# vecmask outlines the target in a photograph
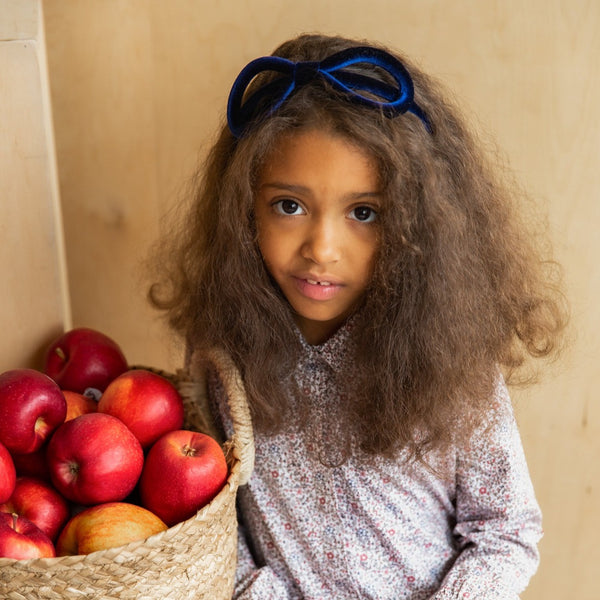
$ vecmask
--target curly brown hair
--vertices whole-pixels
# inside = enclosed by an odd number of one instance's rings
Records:
[[[300,345],[287,302],[272,281],[258,250],[253,212],[255,182],[267,155],[283,134],[316,127],[342,137],[371,155],[378,165],[384,200],[381,212],[381,247],[372,281],[352,333],[357,347],[356,364],[360,385],[348,393],[347,427],[367,454],[388,454],[407,448],[411,457],[422,457],[430,449],[456,442],[458,436],[468,436],[488,411],[500,369],[509,381],[531,380],[530,357],[556,357],[566,319],[566,307],[558,285],[556,264],[546,259],[531,228],[519,219],[521,194],[490,161],[439,84],[404,57],[398,56],[413,77],[416,103],[427,113],[432,132],[413,114],[388,119],[381,111],[348,102],[325,82],[317,80],[298,89],[273,116],[258,119],[239,140],[224,126],[202,169],[191,207],[178,231],[171,232],[160,247],[157,278],[148,295],[155,306],[167,311],[169,322],[191,348],[223,347],[234,358],[242,373],[255,426],[262,431],[278,431],[291,418],[290,397],[282,388],[297,360]],[[365,42],[336,37],[304,34],[280,46],[273,54],[295,61],[319,61],[333,53]],[[263,85],[267,76],[262,75],[254,85]]]

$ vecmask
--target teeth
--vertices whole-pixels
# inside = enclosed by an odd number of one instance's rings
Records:
[[[318,281],[310,279],[305,280],[310,284],[315,285],[327,286],[331,285],[331,283],[326,281]]]

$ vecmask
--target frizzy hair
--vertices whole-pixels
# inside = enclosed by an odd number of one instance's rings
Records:
[[[259,118],[239,141],[224,126],[203,167],[191,206],[178,230],[162,240],[155,264],[156,279],[148,295],[155,306],[166,311],[169,323],[192,348],[223,347],[234,358],[242,373],[255,426],[266,432],[279,431],[291,417],[290,394],[283,391],[300,349],[289,306],[267,272],[257,245],[253,213],[254,190],[258,172],[281,136],[315,127],[346,140],[372,156],[378,166],[383,199],[380,222],[381,244],[372,281],[351,332],[357,349],[352,391],[348,389],[344,431],[351,431],[366,454],[388,454],[407,448],[411,457],[423,457],[428,450],[466,439],[488,412],[500,369],[510,382],[531,379],[530,358],[554,358],[558,353],[567,313],[557,282],[557,268],[543,253],[530,231],[517,216],[518,188],[505,182],[504,173],[491,168],[488,153],[482,151],[439,85],[404,57],[399,57],[413,77],[416,99],[432,125],[431,133],[416,116],[407,114],[390,118],[371,108],[351,104],[321,80],[304,86],[291,96],[274,115]],[[296,60],[316,61],[360,42],[337,37],[302,35],[281,45],[273,54]]]

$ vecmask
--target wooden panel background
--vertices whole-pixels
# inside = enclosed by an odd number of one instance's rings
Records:
[[[63,247],[53,137],[52,133],[47,71],[41,9],[38,0],[0,0],[0,262],[3,274],[0,296],[0,371],[16,367],[37,365],[48,341],[71,324]]]
[[[517,412],[533,478],[545,516],[541,568],[523,598],[527,600],[563,599],[596,600],[600,595],[595,569],[600,560],[599,532],[600,443],[599,384],[600,311],[596,308],[600,287],[599,249],[600,191],[600,4],[595,0],[485,0],[481,1],[407,0],[239,0],[235,2],[179,0],[45,0],[44,5],[47,46],[73,323],[97,327],[118,339],[131,361],[171,368],[180,365],[181,351],[146,304],[139,274],[148,246],[160,230],[161,220],[179,196],[196,163],[203,154],[222,115],[230,83],[245,62],[272,49],[278,42],[302,31],[321,31],[377,39],[402,49],[448,84],[482,127],[495,138],[521,180],[547,212],[558,258],[564,264],[573,313],[571,349],[542,385],[525,393],[515,392]],[[0,251],[9,278],[8,295],[0,296],[1,318],[10,341],[39,342],[60,320],[62,311],[58,247],[46,192],[22,193],[18,204],[6,190],[31,179],[11,148],[0,153],[2,191],[2,235],[10,238]],[[7,102],[2,93],[0,113],[28,123],[11,134],[33,143],[36,135],[24,100]],[[0,50],[2,81],[21,78],[6,61],[2,44]],[[6,224],[15,222],[32,234],[18,240]],[[33,257],[50,246],[43,270]],[[29,102],[37,102],[34,88],[20,93]],[[5,342],[2,347],[5,365],[12,355]],[[38,298],[34,306],[25,301],[26,291]],[[0,1],[11,8],[34,3]],[[25,322],[29,337],[20,334]]]

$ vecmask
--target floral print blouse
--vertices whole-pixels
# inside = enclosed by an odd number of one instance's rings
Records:
[[[540,510],[536,500],[505,384],[500,383],[491,410],[495,413],[490,430],[476,432],[468,447],[456,447],[453,452],[431,458],[436,473],[422,465],[384,458],[338,462],[326,443],[342,399],[334,377],[349,361],[349,332],[346,326],[319,347],[303,343],[303,355],[294,375],[314,417],[309,426],[271,435],[255,434],[255,468],[249,483],[239,489],[240,538],[234,598],[241,600],[331,600],[360,599],[387,600],[516,600],[538,567],[537,545],[542,535]],[[213,381],[212,391],[229,430],[220,385]]]

